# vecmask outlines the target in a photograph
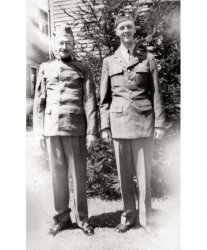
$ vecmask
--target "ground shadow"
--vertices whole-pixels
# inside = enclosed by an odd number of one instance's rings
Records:
[[[117,226],[120,222],[120,216],[121,218],[122,211],[118,210],[119,211],[108,213],[104,213],[99,215],[93,216],[90,217],[90,222],[92,226],[101,228],[105,228],[105,227],[109,228],[113,228]],[[159,218],[165,211],[160,210],[156,209],[152,209],[151,218],[151,219],[149,223],[152,227],[156,227],[155,228],[159,226]],[[138,214],[138,211],[137,212]]]
[[[122,211],[115,211],[117,212],[105,213],[98,215],[90,217],[90,222],[94,227],[105,228],[105,227],[109,228],[113,228],[119,224],[120,223],[120,219]]]

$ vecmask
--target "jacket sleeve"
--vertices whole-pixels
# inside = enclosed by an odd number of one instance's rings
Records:
[[[96,95],[95,86],[92,74],[89,68],[86,64],[84,64],[85,68],[84,85],[84,99],[85,109],[87,124],[87,132],[86,130],[87,135],[97,135],[98,133],[98,129],[97,112],[97,108]]]
[[[46,100],[46,87],[44,75],[44,71],[45,63],[44,63],[40,65],[38,75],[36,84],[34,100],[33,111],[33,131],[38,134],[42,134],[43,136],[44,126],[44,115]]]
[[[153,55],[149,53],[150,76],[150,79],[152,96],[154,109],[155,117],[155,125],[153,126],[163,128],[165,127],[165,114],[163,100],[160,87],[159,77],[157,65],[156,61]]]
[[[111,83],[109,73],[109,69],[108,62],[109,58],[107,57],[106,57],[103,62],[101,79],[100,90],[100,110],[101,126],[101,130],[103,130],[109,128],[110,128],[110,114],[109,112],[112,99],[111,92]]]

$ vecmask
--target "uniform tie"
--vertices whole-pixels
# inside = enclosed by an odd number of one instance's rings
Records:
[[[130,61],[130,50],[129,49],[127,50],[128,54],[128,64]]]

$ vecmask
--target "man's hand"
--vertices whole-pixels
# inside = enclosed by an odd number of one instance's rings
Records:
[[[158,140],[162,139],[165,133],[165,129],[163,128],[155,128],[154,133],[154,139],[158,139]]]
[[[106,142],[111,142],[112,140],[110,129],[104,129],[101,134],[102,140]]]
[[[93,135],[87,135],[86,138],[86,144],[87,150],[89,150],[90,151],[92,147],[94,147],[97,141],[97,136]]]
[[[35,133],[34,136],[35,144],[43,150],[47,149],[46,148],[46,145],[45,138],[43,134],[39,134]]]

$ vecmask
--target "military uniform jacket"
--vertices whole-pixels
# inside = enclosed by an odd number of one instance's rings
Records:
[[[34,130],[39,133],[43,134],[46,136],[64,135],[75,136],[82,136],[88,134],[97,135],[97,112],[95,92],[95,88],[91,73],[86,64],[75,61],[64,62],[59,59],[54,60],[54,61],[41,64],[39,70],[36,86],[33,114],[34,118]]]
[[[159,82],[157,65],[154,56],[147,52],[143,52],[138,50],[137,46],[135,46],[133,53],[128,64],[126,63],[122,55],[120,47],[118,49],[114,54],[104,59],[103,63],[100,90],[100,99],[101,127],[102,130],[110,127],[113,138],[131,139],[135,138],[148,137],[152,136],[154,131],[154,127],[164,127],[165,123],[165,116]]]

